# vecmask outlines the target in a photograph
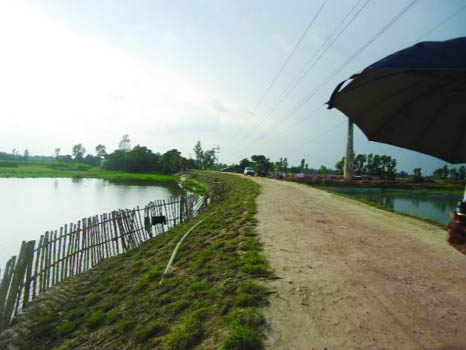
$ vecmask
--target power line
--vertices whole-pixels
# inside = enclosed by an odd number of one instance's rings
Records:
[[[421,40],[433,32],[447,22],[458,15],[466,9],[466,4],[465,4],[458,9],[449,16],[447,17],[442,21],[427,32],[421,36],[416,39],[415,42],[417,42]]]
[[[255,106],[252,112],[249,117],[236,134],[234,138],[236,138],[240,134],[244,127],[251,119],[254,116],[257,109],[271,89],[287,65],[301,43],[317,18],[325,5],[329,0],[324,0],[317,12],[308,24],[306,28],[292,50],[274,78],[258,102]]]
[[[412,43],[414,44],[420,40],[421,40],[443,25],[455,17],[463,11],[466,10],[466,5],[463,5],[454,12],[445,18],[426,32],[420,36]],[[345,120],[340,123],[336,125],[323,134],[320,135],[316,138],[312,138],[311,141],[313,141],[321,137],[326,135],[331,132],[335,130],[341,125],[346,122]],[[304,143],[308,143],[310,141],[308,141]],[[301,148],[302,144],[300,144]]]
[[[405,7],[395,16],[380,30],[354,53],[336,70],[324,81],[317,87],[313,91],[310,95],[306,97],[293,107],[291,111],[285,116],[285,120],[289,118],[293,114],[296,112],[314,96],[319,92],[339,73],[350,63],[356,58],[368,47],[375,41],[387,30],[401,18],[418,0],[413,0]],[[273,127],[275,128],[282,123],[283,119]]]
[[[269,108],[268,114],[272,113],[276,108],[289,94],[309,72],[312,68],[317,63],[319,59],[315,62],[314,60],[319,53],[331,39],[336,32],[340,27],[357,7],[362,0],[358,0],[356,3],[340,22],[335,28],[334,30],[314,54],[306,63],[295,78],[293,78],[289,85],[285,89],[280,96],[276,103],[271,105],[271,111]],[[334,39],[327,48],[328,49],[335,41],[345,30],[348,26],[362,10],[368,4],[369,0],[366,0],[366,3],[350,21],[346,26]]]
[[[362,11],[368,4],[370,0],[366,0],[364,4],[350,20],[340,32],[332,39],[332,37],[338,29],[344,22],[354,10],[361,1],[359,0],[347,14],[343,19],[337,26],[328,39],[319,49],[316,53],[305,65],[292,82],[294,82],[293,86],[289,90],[290,85],[286,88],[287,92],[281,96],[278,101],[266,115],[267,118],[299,84],[305,77],[315,66],[325,54],[341,35],[345,32],[348,27],[359,15]],[[290,113],[275,126],[272,126],[271,130],[275,129],[279,126],[294,114]],[[332,40],[330,43],[315,61],[313,60],[319,52],[330,40]],[[257,142],[266,135],[270,136],[269,129],[260,136],[252,142]],[[304,71],[304,74],[301,73]]]

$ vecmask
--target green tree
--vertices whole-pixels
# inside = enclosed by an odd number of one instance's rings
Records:
[[[120,142],[119,143],[119,150],[125,151],[127,152],[131,150],[131,144],[130,139],[128,134],[124,134]]]
[[[423,181],[422,170],[421,168],[415,168],[414,170],[413,168],[413,172],[414,180],[417,181]]]
[[[55,158],[58,160],[60,154],[61,148],[55,148],[54,155],[55,153]]]
[[[29,158],[29,152],[27,148],[24,152],[24,160],[28,160]]]
[[[341,157],[343,158],[335,164],[335,168],[343,174],[343,170],[345,161],[345,157]]]
[[[195,154],[196,163],[200,169],[201,166],[202,167],[204,156],[204,152],[202,148],[200,140],[199,142],[198,140],[193,149],[193,150]]]
[[[447,165],[444,165],[444,167],[442,169],[443,178],[445,179],[448,178],[449,174],[449,169]]]
[[[247,158],[245,158],[241,160],[239,164],[240,168],[240,171],[243,172],[246,167],[252,167],[253,165],[253,163]]]
[[[85,152],[86,154],[86,149],[84,148],[82,144],[77,144],[73,146],[72,150],[72,154],[74,158],[75,161],[81,161],[84,157]]]
[[[365,165],[367,158],[365,154],[359,154],[354,158],[353,163],[353,168],[355,173],[360,175],[364,174],[365,170]],[[343,162],[342,166],[344,166],[344,159],[343,157]],[[343,170],[343,167],[340,169]]]
[[[456,168],[451,168],[450,171],[450,175],[453,179],[458,180],[459,176],[458,172]]]
[[[102,160],[107,155],[106,150],[106,146],[102,144],[100,144],[95,147],[97,157],[101,158]]]
[[[321,166],[318,171],[318,173],[324,175],[329,173],[329,169],[326,166],[322,165]]]
[[[459,180],[464,182],[466,178],[466,169],[464,165],[462,166],[458,169],[458,172]]]
[[[271,159],[267,158],[263,155],[254,155],[250,157],[253,162],[254,162],[254,166],[257,172],[261,174],[268,175],[273,169],[273,163],[269,160]]]
[[[207,150],[203,152],[202,163],[203,167],[207,169],[210,169],[214,167],[215,163],[215,152],[212,148],[211,150]]]

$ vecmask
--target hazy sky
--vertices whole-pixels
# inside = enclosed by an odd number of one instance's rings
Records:
[[[220,161],[231,163],[253,154],[264,154],[274,160],[286,156],[293,165],[304,157],[311,167],[332,166],[345,152],[346,117],[337,110],[327,111],[324,105],[337,83],[392,52],[411,45],[420,40],[443,40],[466,35],[466,11],[462,11],[434,31],[428,33],[445,19],[466,6],[466,0],[419,0],[394,24],[342,69],[341,65],[368,42],[412,0],[308,0],[302,1],[246,0],[188,1],[44,0],[38,1],[0,0],[0,151],[9,152],[14,148],[34,154],[52,155],[56,147],[61,147],[62,153],[70,153],[74,144],[81,143],[93,153],[96,145],[103,142],[111,152],[124,134],[128,133],[133,145],[141,144],[161,153],[176,147],[188,158],[196,141],[200,139],[205,149],[220,145]],[[386,153],[398,159],[399,169],[410,171],[420,165],[426,174],[445,163],[431,157],[370,141],[357,129],[355,137],[355,153]],[[321,8],[319,15],[269,92],[262,98],[311,20]],[[353,11],[339,29],[344,29],[353,16],[357,15],[325,53],[318,51],[353,7]],[[298,84],[290,85],[306,63],[321,57]],[[289,85],[294,87],[285,98],[281,98]]]

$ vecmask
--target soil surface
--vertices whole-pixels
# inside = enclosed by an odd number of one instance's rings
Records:
[[[263,186],[258,201],[258,229],[266,254],[278,278],[268,283],[272,291],[271,304],[265,311],[270,324],[266,346],[270,350],[313,349],[434,349],[455,350],[466,349],[466,257],[447,244],[445,230],[422,221],[378,209],[359,202],[298,184],[262,178],[253,178]]]

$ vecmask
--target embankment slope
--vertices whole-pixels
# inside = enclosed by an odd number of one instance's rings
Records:
[[[90,271],[59,284],[37,298],[14,326],[0,335],[0,349],[46,349],[69,350],[73,349],[130,350],[156,349],[175,350],[202,349],[260,349],[262,344],[263,317],[258,311],[258,307],[265,304],[267,297],[266,291],[260,280],[269,275],[269,269],[260,249],[255,229],[255,200],[259,192],[259,185],[232,175],[204,173],[197,176],[197,180],[216,188],[212,203],[206,212],[187,223],[144,243],[140,247],[122,255],[103,261]],[[201,219],[206,219],[193,230],[180,247],[170,274],[166,275],[160,285],[162,273],[176,244],[189,228]]]

